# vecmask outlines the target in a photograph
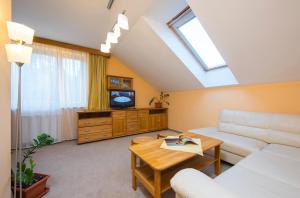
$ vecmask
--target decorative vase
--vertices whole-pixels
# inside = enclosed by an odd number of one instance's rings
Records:
[[[30,186],[24,189],[17,188],[16,191],[17,192],[16,197],[19,198],[20,196],[20,189],[22,192],[22,198],[40,198],[44,196],[45,194],[49,192],[49,188],[46,187],[46,184],[49,177],[49,175],[48,175],[37,173],[34,174],[44,177],[43,178],[35,183],[34,183]],[[12,185],[12,191],[14,187]]]
[[[160,102],[155,102],[155,108],[162,108],[162,103]]]

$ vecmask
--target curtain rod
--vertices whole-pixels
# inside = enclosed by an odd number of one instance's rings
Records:
[[[50,39],[39,37],[34,37],[33,42],[50,45],[56,46],[69,49],[80,51],[83,51],[92,54],[100,55],[105,57],[110,58],[111,54],[103,53],[100,50],[96,49],[73,44],[63,42]]]

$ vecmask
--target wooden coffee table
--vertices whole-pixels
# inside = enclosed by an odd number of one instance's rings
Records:
[[[220,146],[223,142],[223,141],[205,136],[191,133],[183,133],[190,137],[197,138],[201,138],[203,152],[214,148],[215,152],[215,157],[207,156],[202,156],[192,153],[163,149],[160,148],[163,139],[159,139],[148,142],[143,144],[131,145],[129,148],[131,152],[132,185],[133,189],[136,190],[136,179],[156,198],[160,198],[162,193],[170,189],[170,179],[179,171],[185,168],[194,168],[199,170],[203,169],[208,166],[214,164],[215,170],[215,174],[219,175],[221,170],[220,151]],[[142,166],[137,166],[137,158],[141,159],[144,162]]]

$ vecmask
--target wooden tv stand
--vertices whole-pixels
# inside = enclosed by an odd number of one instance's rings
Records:
[[[135,108],[137,109],[132,109],[116,110],[112,109],[100,111],[82,111],[78,112],[78,136],[77,143],[79,144],[118,137],[131,135],[140,133],[144,133],[154,131],[166,129],[168,128],[168,108]]]

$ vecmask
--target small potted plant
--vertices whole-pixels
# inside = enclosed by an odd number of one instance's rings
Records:
[[[49,177],[48,175],[38,173],[34,173],[34,169],[36,165],[35,161],[32,159],[32,155],[44,146],[52,144],[54,140],[51,136],[45,133],[37,135],[37,138],[33,139],[33,143],[32,143],[30,148],[26,150],[23,155],[23,159],[21,162],[17,162],[16,172],[12,171],[11,177],[12,185],[12,190],[14,193],[14,183],[16,180],[16,197],[20,197],[20,190],[23,198],[40,198],[50,190],[46,186],[47,181]],[[22,188],[20,189],[21,184],[22,182]]]
[[[169,94],[167,93],[162,92],[161,91],[160,96],[159,98],[155,97],[152,97],[149,103],[149,106],[151,106],[154,101],[155,108],[162,108],[163,104],[164,103],[168,105],[169,105],[168,98],[169,98]]]

